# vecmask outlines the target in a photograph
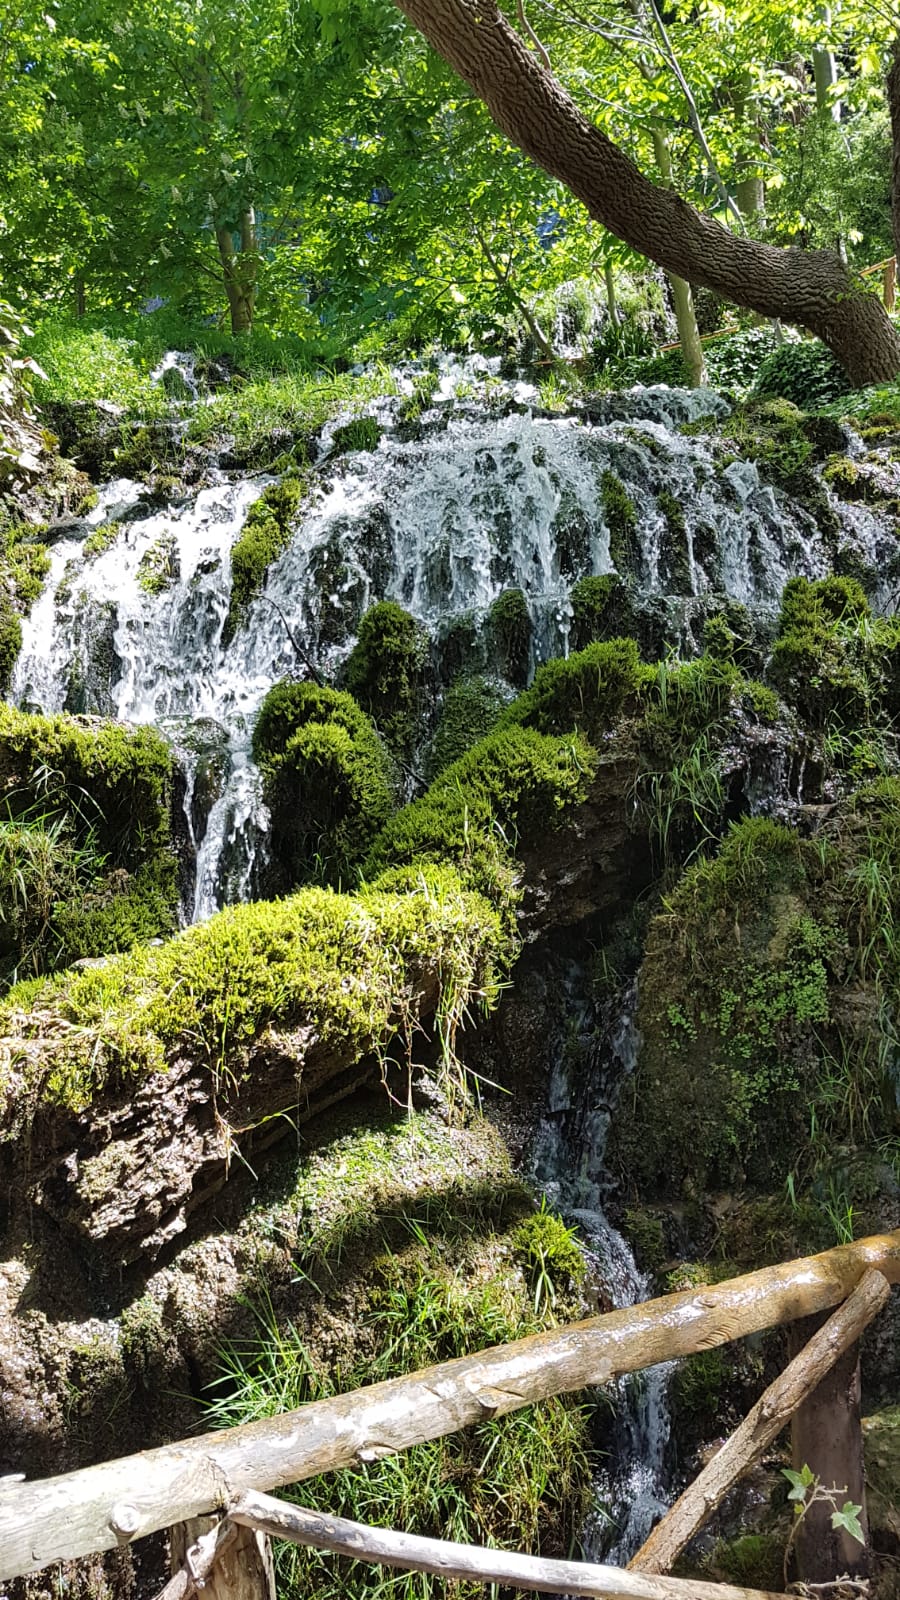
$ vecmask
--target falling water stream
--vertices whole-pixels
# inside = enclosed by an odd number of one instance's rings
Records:
[[[265,857],[268,820],[251,754],[253,720],[269,687],[298,669],[294,638],[327,674],[347,657],[364,611],[376,599],[397,599],[438,637],[454,619],[471,612],[478,621],[504,588],[522,588],[534,622],[533,664],[568,649],[571,584],[580,576],[616,570],[603,503],[603,474],[614,470],[636,507],[638,548],[631,577],[643,597],[657,597],[671,637],[693,652],[705,594],[727,597],[772,615],[788,576],[822,577],[832,566],[810,513],[762,482],[752,462],[724,458],[712,437],[678,432],[681,424],[723,414],[725,403],[708,391],[636,390],[557,417],[542,413],[536,391],[523,383],[503,383],[490,363],[443,360],[430,408],[410,438],[395,396],[371,406],[385,430],[377,450],[338,455],[333,422],[323,429],[312,489],[291,539],[231,643],[222,642],[231,589],[230,554],[250,506],[273,478],[228,473],[211,461],[203,487],[154,505],[145,485],[121,478],[104,486],[94,509],[52,543],[49,580],[26,625],[12,696],[23,709],[82,712],[159,726],[173,742],[184,776],[185,827],[196,861],[184,921],[206,918],[219,906],[253,897]],[[628,1305],[648,1292],[626,1243],[605,1217],[603,1158],[611,1110],[637,1054],[633,988],[613,1021],[580,1052],[577,1072],[563,1048],[552,1055],[548,1109],[534,1154],[534,1179],[577,1224],[617,1305]],[[611,1514],[587,1531],[592,1552],[623,1563],[643,1540],[665,1500],[666,1372],[658,1368],[619,1386],[617,1463],[597,1490]],[[871,509],[856,504],[847,536],[869,561],[878,547],[878,523]],[[679,593],[671,592],[675,563],[664,497],[677,499],[685,522]],[[172,393],[172,372],[195,394],[194,369],[173,355],[156,372]],[[583,1016],[583,982],[572,970],[571,1010]]]

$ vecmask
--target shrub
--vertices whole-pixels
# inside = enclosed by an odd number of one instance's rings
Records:
[[[369,843],[388,818],[393,800],[390,763],[372,724],[349,694],[308,683],[281,682],[273,687],[264,701],[253,734],[253,753],[263,773],[264,794],[271,813],[281,875],[287,885],[311,881],[346,884]]]
[[[398,756],[407,756],[412,749],[421,712],[425,669],[428,653],[428,635],[422,626],[398,604],[384,600],[369,608],[360,622],[357,640],[346,663],[344,681],[348,691],[371,717],[391,750]]]
[[[843,370],[826,346],[817,340],[804,340],[798,343],[786,344],[765,358],[759,368],[754,387],[755,393],[761,397],[778,396],[791,401],[804,410],[811,411],[834,402],[850,391],[852,387]]]

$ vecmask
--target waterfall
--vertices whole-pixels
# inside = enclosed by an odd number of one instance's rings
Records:
[[[568,1219],[577,1223],[588,1256],[617,1309],[650,1298],[651,1280],[639,1271],[629,1246],[605,1215],[604,1198],[608,1187],[604,1166],[606,1140],[615,1104],[636,1063],[640,1043],[635,1021],[637,994],[634,981],[627,986],[611,1015],[598,1019],[591,1001],[588,975],[574,963],[565,968],[561,985],[569,1034],[566,1046],[554,1039],[547,1107],[532,1157],[534,1180]],[[667,1450],[670,1428],[666,1393],[670,1367],[665,1364],[618,1380],[612,1387],[614,1406],[614,1446],[610,1461],[595,1483],[595,1504],[583,1533],[585,1558],[625,1566],[667,1506]]]
[[[664,608],[667,634],[688,651],[696,650],[707,596],[729,597],[772,616],[789,575],[822,576],[830,569],[829,555],[809,513],[761,482],[754,464],[723,459],[713,438],[679,432],[683,424],[721,415],[728,407],[709,391],[650,389],[596,398],[560,416],[542,413],[538,392],[525,382],[501,380],[495,361],[443,359],[430,405],[409,433],[401,408],[413,380],[401,375],[397,394],[371,404],[385,431],[376,451],[335,454],[335,420],[322,431],[314,479],[286,551],[275,561],[236,638],[222,644],[231,586],[230,553],[250,506],[272,478],[230,475],[211,462],[203,485],[158,505],[145,486],[121,478],[105,486],[91,514],[63,530],[51,548],[51,570],[44,592],[27,619],[13,686],[15,704],[39,711],[69,710],[161,725],[179,748],[218,741],[219,755],[197,787],[196,752],[188,758],[186,827],[197,851],[196,885],[188,921],[249,892],[260,874],[267,820],[249,750],[254,718],[270,685],[298,670],[294,639],[328,676],[346,659],[365,609],[378,598],[396,599],[440,637],[455,617],[481,619],[504,588],[521,587],[533,617],[535,663],[567,650],[574,579],[615,571],[617,555],[604,507],[604,475],[615,472],[636,511],[636,544],[628,577],[635,593]],[[159,379],[195,383],[190,360],[175,352],[157,368]],[[675,500],[681,508],[680,549],[665,511]],[[855,506],[858,523],[871,513]],[[858,540],[875,538],[865,525]]]

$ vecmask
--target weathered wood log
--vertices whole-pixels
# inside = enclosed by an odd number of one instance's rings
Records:
[[[175,1525],[171,1531],[171,1556],[173,1575],[156,1600],[188,1600],[206,1581],[217,1559],[238,1536],[238,1525],[225,1518],[214,1520],[204,1517]]]
[[[784,1427],[819,1382],[853,1344],[890,1296],[890,1286],[882,1273],[873,1268],[867,1271],[850,1297],[815,1334],[779,1377],[769,1386],[734,1433],[668,1511],[629,1564],[629,1570],[663,1574],[725,1496]]]
[[[555,1395],[613,1381],[615,1377],[833,1307],[850,1294],[867,1268],[876,1267],[892,1282],[900,1282],[900,1234],[898,1230],[696,1291],[684,1291],[448,1362],[334,1398],[313,1402],[295,1411],[30,1484],[17,1484],[0,1491],[0,1579],[30,1574],[58,1560],[84,1557],[225,1506],[246,1489],[266,1490],[341,1467],[366,1462]]]
[[[807,1464],[825,1490],[838,1489],[839,1506],[849,1500],[860,1507],[859,1520],[864,1538],[862,1544],[845,1529],[832,1527],[831,1517],[834,1507],[826,1500],[813,1500],[796,1530],[794,1549],[798,1579],[811,1585],[832,1583],[840,1574],[862,1579],[869,1575],[871,1560],[868,1536],[861,1413],[861,1387],[858,1343],[853,1343],[822,1378],[794,1414],[791,1431],[792,1464],[798,1472]],[[810,1330],[801,1325],[791,1333],[796,1339]]]
[[[616,1567],[540,1558],[373,1527],[288,1504],[265,1495],[248,1492],[230,1505],[229,1517],[270,1536],[391,1567],[433,1574],[449,1580],[497,1584],[528,1590],[629,1600],[775,1600],[764,1592],[718,1584],[635,1573]]]

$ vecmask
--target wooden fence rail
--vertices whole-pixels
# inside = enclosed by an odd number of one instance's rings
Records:
[[[900,1230],[700,1289],[673,1294],[305,1406],[288,1414],[187,1440],[53,1478],[0,1487],[0,1581],[34,1573],[55,1562],[89,1556],[231,1505],[242,1492],[268,1490],[344,1466],[370,1461],[555,1395],[609,1382],[615,1377],[833,1308],[850,1296],[869,1267],[879,1270],[891,1284],[900,1282]]]

